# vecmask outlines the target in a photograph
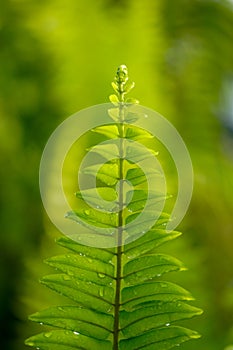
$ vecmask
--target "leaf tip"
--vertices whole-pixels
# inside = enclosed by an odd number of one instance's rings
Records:
[[[41,277],[39,280],[39,283],[45,285],[46,283],[46,276],[43,276],[45,277]]]
[[[45,258],[43,261],[46,265],[50,265],[51,263],[51,259],[53,258]]]
[[[190,338],[194,339],[198,339],[202,337],[201,336],[198,332],[194,332],[193,330],[193,332],[190,337]]]
[[[35,346],[35,342],[31,339],[33,338],[31,337],[27,339],[26,339],[24,343],[26,346],[31,346],[31,347]]]
[[[57,237],[59,238],[55,238],[55,243],[59,244],[60,245],[63,243],[64,237]]]
[[[38,317],[39,313],[37,312],[35,313],[34,313],[28,316],[28,319],[31,321],[35,322],[39,322]]]
[[[111,101],[114,105],[118,105],[119,101],[118,97],[116,96],[118,95],[112,94],[109,96],[110,103]]]
[[[202,309],[198,308],[196,308],[196,315],[198,315],[198,316],[203,314],[204,312]]]
[[[179,269],[179,271],[187,271],[188,269],[186,266],[182,265],[181,265]]]

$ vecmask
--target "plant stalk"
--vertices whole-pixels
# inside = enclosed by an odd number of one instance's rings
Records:
[[[123,209],[124,195],[123,191],[124,191],[123,185],[124,169],[124,146],[123,142],[124,134],[124,123],[123,125],[124,117],[124,108],[123,104],[124,100],[123,86],[120,86],[120,91],[119,95],[120,99],[119,112],[119,119],[118,130],[120,142],[119,143],[119,177],[120,181],[119,186],[119,206],[118,221],[117,244],[117,255],[116,278],[116,285],[115,304],[114,331],[113,350],[119,350],[119,333],[120,327],[119,323],[120,303],[121,303],[120,296],[121,287],[122,271],[122,254],[123,236],[122,238],[123,232]]]

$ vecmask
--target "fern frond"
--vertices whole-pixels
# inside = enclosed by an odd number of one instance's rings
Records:
[[[113,248],[96,248],[83,245],[64,236],[56,242],[71,252],[47,259],[46,263],[61,272],[41,278],[41,283],[56,292],[65,296],[72,301],[71,305],[53,307],[30,316],[30,320],[59,329],[36,335],[26,341],[27,345],[46,350],[69,350],[73,349],[92,350],[124,350],[149,349],[167,350],[188,340],[198,338],[198,333],[185,328],[173,325],[173,323],[201,314],[202,310],[188,304],[193,298],[189,292],[176,284],[162,280],[164,274],[174,271],[181,271],[186,269],[182,262],[168,255],[157,252],[159,246],[181,235],[177,231],[167,232],[164,227],[170,220],[169,214],[155,210],[157,204],[166,200],[167,196],[156,190],[148,192],[148,177],[158,178],[162,175],[153,168],[147,170],[147,175],[140,167],[140,162],[148,158],[155,157],[158,153],[148,148],[142,148],[139,141],[151,139],[152,135],[147,131],[131,124],[139,116],[132,112],[124,112],[124,96],[134,85],[128,83],[126,67],[122,66],[118,72],[113,87],[117,94],[109,97],[114,105],[109,114],[117,123],[95,128],[92,132],[101,134],[109,140],[119,140],[119,142],[102,144],[92,147],[91,151],[96,153],[106,160],[101,167],[97,158],[96,163],[83,169],[83,173],[95,177],[102,184],[94,188],[88,188],[76,193],[79,203],[79,208],[66,214],[66,217],[80,224],[80,235],[83,227],[92,227],[95,238],[102,235],[115,243]],[[132,143],[123,143],[130,139]],[[123,187],[130,182],[131,186]]]

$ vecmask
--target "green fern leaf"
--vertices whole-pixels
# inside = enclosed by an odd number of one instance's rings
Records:
[[[108,338],[111,333],[111,329],[113,328],[113,316],[102,313],[89,309],[79,306],[65,306],[61,307],[56,307],[50,308],[34,314],[30,316],[30,320],[37,322],[41,322],[45,325],[51,326],[62,329],[70,330],[74,332],[79,331],[82,335],[90,336],[97,339],[104,340]]]
[[[88,308],[92,308],[101,312],[106,312],[110,309],[113,304],[114,290],[111,286],[106,286],[102,287],[92,282],[82,280],[76,277],[72,277],[66,274],[54,274],[42,278],[40,283],[44,284],[51,289],[59,293],[64,295],[78,303],[83,306]]]
[[[129,203],[128,208],[130,211],[135,212],[139,211],[143,209],[146,203],[147,203],[148,208],[149,210],[149,206],[154,206],[155,204],[165,200],[168,196],[166,197],[162,194],[157,193],[156,191],[151,191],[148,195],[148,192],[144,190],[131,190],[126,193],[126,201],[128,202],[130,198],[131,200]]]
[[[85,209],[73,211],[67,213],[66,217],[75,221],[81,224],[85,225],[85,222],[87,225],[92,224],[96,227],[110,228],[111,227],[117,227],[117,214],[113,213],[103,213],[94,209],[90,208],[91,209]]]
[[[96,178],[108,186],[115,186],[119,179],[118,168],[118,167],[117,163],[105,163],[104,166],[103,164],[99,170],[99,164],[90,166],[91,167],[86,167],[83,171],[83,173],[87,175],[91,175],[96,176]]]
[[[135,128],[130,125],[126,124],[125,127],[124,134],[124,138],[134,140],[136,141],[144,139],[150,139],[154,137],[147,131],[141,128]],[[104,126],[98,127],[92,130],[93,132],[106,136],[106,137],[111,139],[115,139],[119,138],[119,133],[117,125],[106,125],[108,126]],[[110,113],[115,113],[115,117],[117,120],[118,116],[119,110],[120,109],[116,108],[111,110],[112,112]]]
[[[115,189],[106,187],[101,187],[97,189],[88,189],[84,190],[81,192],[76,192],[76,197],[88,201],[88,204],[95,207],[96,208],[100,208],[104,209],[108,211],[112,211],[116,206],[117,205],[116,200],[117,202],[118,195]]]
[[[116,123],[95,128],[92,132],[97,133],[114,142],[93,146],[90,150],[100,156],[104,161],[100,164],[100,157],[96,157],[96,163],[82,169],[83,174],[96,177],[96,188],[87,188],[76,193],[78,208],[67,213],[66,217],[80,225],[80,235],[86,226],[93,231],[89,238],[90,243],[98,237],[104,236],[105,242],[111,241],[113,248],[97,248],[83,245],[66,237],[58,238],[57,243],[68,250],[68,253],[47,259],[45,263],[61,272],[41,278],[41,283],[56,292],[66,297],[70,301],[70,305],[52,307],[29,316],[31,320],[53,328],[50,331],[33,336],[26,341],[26,345],[45,350],[72,350],[76,349],[89,350],[134,350],[138,349],[149,350],[168,350],[188,340],[199,338],[199,333],[172,324],[178,321],[182,321],[201,314],[202,310],[188,304],[193,298],[189,292],[177,284],[160,279],[165,273],[186,270],[182,262],[175,258],[158,252],[157,248],[163,244],[180,236],[181,232],[166,232],[165,225],[170,221],[170,215],[156,210],[158,204],[168,199],[169,195],[160,193],[159,189],[148,192],[148,178],[159,179],[161,176],[160,172],[152,168],[146,169],[146,175],[140,167],[142,161],[154,158],[159,153],[144,145],[153,137],[149,132],[131,124],[140,117],[130,106],[137,102],[133,99],[124,101],[124,97],[135,85],[128,82],[126,66],[121,66],[112,85],[117,95],[111,95],[110,99],[114,105],[108,113]],[[143,146],[139,143],[143,139]]]
[[[199,338],[199,334],[196,332],[180,327],[163,327],[158,329],[152,330],[143,334],[139,336],[120,341],[119,350],[134,350],[142,348],[146,350],[161,350],[161,349],[165,350],[170,349],[173,347],[191,339],[195,339]]]
[[[57,244],[74,252],[80,255],[84,256],[88,259],[97,259],[101,261],[103,261],[109,264],[115,255],[115,250],[114,248],[102,249],[86,246],[78,243],[64,236],[57,239]]]
[[[140,256],[148,252],[149,252],[163,244],[180,236],[181,234],[180,232],[174,231],[167,233],[167,231],[162,229],[156,228],[149,231],[139,239],[130,243],[126,245],[124,252],[125,256],[129,259],[132,259]]]
[[[105,126],[97,127],[91,131],[95,132],[93,133],[97,133],[105,136],[110,139],[117,139],[119,136],[118,129],[117,125],[109,125]],[[118,108],[116,108],[116,113],[118,113]]]
[[[131,312],[123,311],[121,313],[121,324],[122,326],[121,331],[124,337],[128,338],[137,336],[152,329],[166,326],[169,327],[171,323],[180,320],[191,318],[194,316],[202,313],[203,312],[199,309],[184,303],[180,301],[178,302],[164,302],[158,301],[153,303],[155,305],[148,306],[144,306]]]
[[[54,330],[50,332],[41,333],[26,340],[25,345],[32,346],[38,348],[41,350],[49,350],[47,349],[56,350],[66,350],[83,349],[87,349],[104,350],[102,349],[110,350],[112,349],[111,342],[104,340],[98,340],[92,337],[82,335],[78,332],[76,332],[65,330]]]
[[[135,259],[130,260],[129,262],[124,265],[123,274],[124,281],[128,284],[133,284],[136,280],[138,284],[139,283],[144,281],[148,281],[154,278],[162,276],[165,273],[173,271],[180,271],[185,270],[184,265],[178,260],[174,258],[164,254],[155,254],[157,255],[152,254],[150,255],[148,254]]]
[[[56,256],[46,260],[47,264],[71,276],[78,276],[79,279],[86,281],[92,281],[97,284],[105,284],[103,285],[111,284],[114,277],[114,264],[104,262],[98,259],[93,258],[86,259],[86,257],[82,255],[76,254],[68,254],[64,255]],[[102,279],[98,278],[98,274],[104,277]]]
[[[146,177],[142,169],[138,167],[130,167],[132,168],[128,169],[126,176],[126,178],[133,186],[142,185],[146,183],[147,183],[147,180],[152,174],[154,178],[156,175],[158,178],[161,177],[161,173],[153,169],[147,169],[147,175]]]

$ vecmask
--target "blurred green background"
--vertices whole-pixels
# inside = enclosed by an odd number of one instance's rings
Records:
[[[130,76],[137,84],[133,94],[142,104],[156,110],[172,122],[182,136],[190,152],[194,168],[195,181],[192,203],[179,229],[184,232],[183,237],[169,245],[170,252],[179,258],[189,267],[189,271],[176,276],[176,281],[191,291],[197,300],[194,304],[204,309],[204,315],[189,322],[190,327],[199,331],[203,335],[200,340],[182,345],[185,350],[223,350],[233,342],[233,117],[233,2],[224,0],[70,0],[0,0],[0,187],[1,222],[0,245],[0,297],[1,349],[8,350],[26,349],[22,340],[41,329],[27,320],[27,315],[51,304],[57,304],[60,298],[36,282],[48,269],[43,263],[43,259],[59,251],[53,239],[59,235],[49,221],[42,206],[38,184],[38,171],[41,154],[48,137],[60,122],[80,109],[96,104],[105,102],[112,91],[110,85],[119,64],[127,64]]]

